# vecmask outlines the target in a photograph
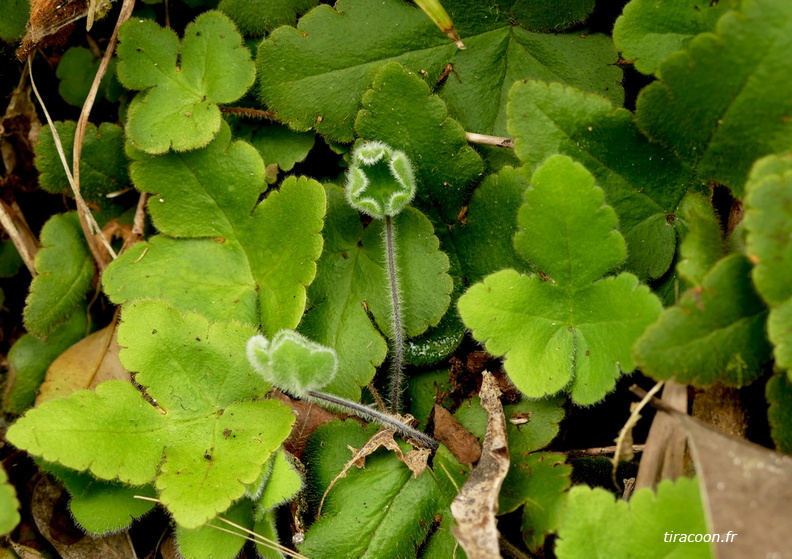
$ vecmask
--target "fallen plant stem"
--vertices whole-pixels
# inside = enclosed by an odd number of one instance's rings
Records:
[[[470,132],[466,132],[466,138],[468,142],[506,148],[514,148],[514,139],[509,137],[504,137],[481,134]]]
[[[633,408],[629,417],[620,431],[616,443],[616,449],[612,461],[613,465],[612,470],[612,479],[615,486],[620,489],[616,476],[619,460],[626,436],[632,433],[632,429],[640,418],[640,413],[653,397],[663,386],[665,381],[659,381],[652,388],[637,405]]]
[[[374,409],[357,402],[333,395],[315,391],[308,391],[306,395],[316,400],[328,403],[335,407],[350,411],[359,417],[368,421],[392,428],[403,437],[410,439],[414,439],[430,450],[434,451],[438,449],[439,443],[433,438],[407,425],[394,416],[380,412]]]
[[[133,221],[133,226],[131,231],[118,254],[122,253],[135,244],[142,240],[144,236],[146,203],[149,194],[145,192],[141,192],[137,205]]]
[[[223,113],[241,116],[279,121],[279,119],[270,111],[250,108],[234,107],[221,107],[220,109]]]
[[[7,233],[33,278],[38,275],[35,265],[35,258],[39,248],[38,242],[32,233],[18,208],[9,205],[4,201],[0,199],[0,224]]]
[[[615,445],[611,445],[612,446],[597,447],[585,449],[575,449],[563,451],[558,451],[559,453],[564,454],[570,457],[596,456],[614,454],[619,448]],[[644,444],[633,444],[631,448],[633,452],[642,452],[646,445]]]

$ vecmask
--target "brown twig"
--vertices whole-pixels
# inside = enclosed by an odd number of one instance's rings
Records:
[[[30,230],[21,212],[14,202],[9,206],[4,200],[0,200],[0,223],[9,236],[31,274],[34,278],[38,275],[35,266],[35,258],[40,246],[35,236]]]
[[[468,142],[506,148],[514,148],[514,139],[509,137],[503,137],[481,134],[470,132],[466,132],[466,138]]]
[[[612,445],[610,446],[599,447],[584,449],[575,449],[563,451],[556,451],[571,457],[597,456],[614,454],[618,449],[616,445]],[[643,452],[645,445],[643,444],[633,444],[631,448],[633,452]]]
[[[142,240],[144,236],[146,203],[149,195],[145,192],[141,192],[136,209],[133,221],[133,226],[131,231],[118,254],[122,253],[135,244]]]

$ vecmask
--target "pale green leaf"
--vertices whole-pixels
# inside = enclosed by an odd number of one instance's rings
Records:
[[[0,536],[4,536],[12,531],[20,521],[19,504],[14,486],[9,483],[7,475],[2,465],[0,465]]]
[[[86,243],[77,213],[70,213],[56,215],[49,219],[42,230],[40,240],[42,247],[36,255],[36,268],[39,275],[33,279],[24,310],[24,322],[27,330],[41,337],[46,337],[57,327],[69,320],[86,295],[91,286],[94,273],[93,260]]]
[[[772,0],[745,0],[741,12],[731,11],[719,19],[715,31],[698,34],[685,49],[668,56],[659,68],[660,80],[643,89],[637,100],[637,123],[651,138],[672,148],[684,163],[696,168],[701,180],[718,182],[730,187],[736,196],[741,196],[751,165],[761,156],[788,150],[792,144],[792,125],[788,118],[792,111],[792,96],[786,94],[792,89],[792,3]]]
[[[282,25],[292,25],[296,22],[297,16],[307,11],[318,4],[320,0],[221,0],[218,8],[230,17],[244,34],[254,36],[260,36]]]
[[[682,165],[674,154],[649,141],[636,127],[632,112],[614,107],[607,99],[557,84],[530,81],[516,84],[509,93],[509,131],[515,138],[515,153],[532,170],[552,154],[561,153],[571,157],[585,166],[605,192],[606,201],[618,214],[621,231],[629,246],[626,268],[644,279],[660,278],[670,267],[675,252],[676,234],[670,218],[686,191],[693,183],[691,171]]]
[[[417,477],[390,451],[381,449],[366,458],[364,469],[351,468],[346,477],[338,481],[327,495],[321,517],[307,532],[305,542],[298,547],[301,553],[314,559],[343,557],[348,558],[386,559],[414,555],[415,549],[426,536],[436,511],[442,506],[440,491],[431,471],[427,470]],[[318,456],[312,463],[315,486],[320,495],[352,456],[347,447],[361,448],[376,430],[365,430],[358,423],[347,421],[327,423],[313,434],[306,453]],[[311,448],[323,447],[321,453],[314,454]],[[335,448],[335,453],[326,452],[327,448]]]
[[[714,30],[718,19],[731,8],[738,4],[737,0],[722,0],[715,2],[708,0],[633,0],[624,7],[623,14],[617,19],[613,31],[613,38],[624,59],[634,62],[635,68],[645,74],[651,74],[655,72],[662,61],[673,52],[686,48],[692,39],[700,33]]]
[[[206,525],[192,529],[176,526],[176,540],[180,556],[186,559],[233,559],[237,557],[249,536],[218,519],[212,519]],[[249,530],[253,527],[252,503],[244,499],[234,505],[227,511],[221,515],[224,519],[228,520]],[[235,533],[230,533],[216,529],[231,530]]]
[[[629,501],[618,500],[610,493],[600,488],[591,489],[585,486],[576,486],[570,491],[565,512],[561,521],[555,552],[558,559],[609,559],[619,557],[707,559],[713,558],[709,543],[681,541],[679,537],[694,534],[709,534],[697,482],[693,479],[679,478],[675,483],[667,480],[659,483],[656,494],[647,488],[636,491]],[[669,541],[676,534],[676,541]]]
[[[362,97],[362,107],[355,121],[355,130],[360,139],[381,141],[396,149],[404,151],[413,163],[420,188],[418,194],[419,201],[436,206],[443,218],[450,221],[456,217],[461,208],[466,186],[480,175],[483,169],[481,158],[467,143],[464,131],[457,121],[449,117],[445,104],[438,96],[432,95],[428,86],[418,76],[396,63],[391,63],[382,67],[377,73],[370,89]]]
[[[593,176],[567,156],[552,157],[534,173],[519,219],[522,229],[516,238],[517,249],[541,268],[544,275],[522,275],[511,269],[492,274],[472,287],[460,298],[458,306],[463,320],[473,331],[474,338],[485,343],[488,351],[497,356],[505,356],[504,366],[515,385],[528,397],[540,397],[566,389],[577,403],[584,405],[595,403],[612,390],[621,371],[630,372],[635,368],[630,352],[633,343],[661,312],[660,302],[631,274],[623,273],[615,277],[599,278],[625,258],[624,241],[615,229],[617,221],[612,209],[603,204],[603,192],[595,186]]]
[[[340,188],[327,186],[328,210],[324,251],[318,265],[317,278],[308,291],[313,304],[300,325],[300,331],[316,342],[335,349],[339,359],[339,370],[334,381],[327,387],[327,391],[353,399],[359,399],[361,386],[365,386],[373,377],[375,369],[385,358],[387,346],[378,329],[387,336],[391,333],[390,314],[390,289],[386,273],[382,222],[375,220],[364,228],[356,211],[349,207]],[[449,306],[452,281],[447,272],[449,265],[448,257],[439,250],[439,242],[428,219],[419,211],[409,207],[394,218],[397,267],[400,271],[404,323],[408,337],[417,336],[439,321]],[[368,313],[375,319],[377,328],[372,323]]]
[[[171,148],[179,152],[206,146],[219,131],[221,122],[219,103],[230,103],[240,98],[254,82],[255,68],[250,55],[232,21],[221,12],[211,11],[202,14],[186,27],[184,38],[181,42],[172,30],[162,28],[152,21],[133,18],[124,24],[119,34],[117,74],[122,84],[131,89],[142,90],[133,100],[129,108],[126,129],[128,137],[137,148],[152,154],[165,153]]]
[[[224,320],[232,319],[260,325],[265,336],[297,326],[305,309],[306,287],[313,280],[322,245],[321,233],[326,202],[322,187],[315,181],[290,177],[275,191],[257,204],[264,182],[264,166],[255,149],[243,142],[230,142],[230,129],[224,125],[214,142],[202,150],[154,157],[138,154],[141,158],[132,165],[131,174],[138,189],[156,194],[149,200],[149,210],[156,226],[164,234],[134,246],[108,267],[103,277],[105,291],[116,304],[140,298],[160,297],[183,310],[195,310],[213,319]]]
[[[649,327],[635,345],[634,354],[637,363],[645,373],[659,380],[674,378],[680,382],[701,386],[719,381],[735,386],[748,385],[761,374],[763,364],[769,360],[771,349],[765,333],[766,307],[754,289],[750,279],[750,264],[744,256],[736,254],[721,259],[702,279],[701,285],[685,292],[676,306],[666,309],[655,324]]]
[[[792,235],[792,156],[771,156],[761,159],[755,164],[746,187],[745,210],[746,250],[755,265],[752,274],[754,285],[771,308],[768,320],[768,336],[775,346],[774,352],[777,365],[786,369],[792,376],[792,306],[792,290],[789,279],[792,272],[792,244],[788,241]]]
[[[88,319],[86,310],[81,304],[66,322],[55,328],[44,340],[29,333],[20,337],[10,349],[7,356],[10,367],[3,396],[3,408],[5,412],[20,414],[33,405],[39,388],[51,363],[71,346],[86,336],[88,328]]]
[[[512,25],[508,18],[485,3],[442,2],[468,49],[460,50],[417,8],[399,0],[384,0],[374,6],[365,0],[340,0],[335,7],[320,5],[302,18],[296,28],[286,27],[275,30],[260,46],[257,61],[260,79],[258,84],[260,99],[294,129],[305,130],[312,128],[334,140],[348,142],[353,139],[353,120],[364,93],[381,67],[388,62],[399,62],[409,70],[426,78],[429,84],[435,84],[450,62],[457,73],[446,78],[441,94],[449,105],[451,116],[460,120],[466,129],[480,133],[505,134],[505,93],[515,80],[531,78],[562,81],[586,90],[604,93],[618,103],[623,97],[623,91],[618,85],[622,72],[612,64],[619,59],[610,39],[601,35],[542,35]]]
[[[289,456],[284,450],[280,450],[274,454],[272,470],[263,491],[256,504],[256,516],[260,517],[265,513],[284,503],[289,501],[295,497],[302,487],[303,483],[302,477],[295,468],[293,462],[294,458]]]

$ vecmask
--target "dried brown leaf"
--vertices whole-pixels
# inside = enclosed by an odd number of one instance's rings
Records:
[[[506,421],[500,399],[500,393],[495,378],[485,370],[480,394],[481,404],[488,413],[488,421],[482,448],[482,455],[478,465],[473,471],[451,505],[451,511],[458,525],[453,528],[454,535],[470,559],[489,559],[495,557],[500,557],[499,538],[495,517],[498,509],[498,501],[501,485],[508,472],[510,462],[507,441]]]
[[[481,447],[476,436],[466,430],[453,415],[440,405],[435,405],[434,412],[434,437],[440,442],[445,445],[460,463],[469,466],[477,462],[481,456]]]

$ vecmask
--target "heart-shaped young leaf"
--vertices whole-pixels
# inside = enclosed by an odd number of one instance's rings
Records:
[[[634,61],[635,68],[645,74],[651,74],[655,72],[662,61],[673,52],[686,48],[692,39],[701,32],[714,31],[718,19],[730,9],[737,6],[737,0],[721,0],[715,3],[708,0],[632,0],[624,8],[623,13],[616,21],[613,31],[613,39],[625,60]]]
[[[147,395],[160,409],[151,406],[131,384],[114,380],[99,385],[95,392],[83,391],[40,405],[14,424],[7,435],[10,441],[33,454],[76,470],[89,470],[97,478],[135,484],[155,483],[161,501],[183,528],[196,528],[243,496],[248,485],[256,481],[270,456],[290,432],[293,416],[288,407],[274,400],[256,400],[269,388],[245,359],[245,343],[255,332],[251,326],[235,323],[210,323],[199,314],[181,312],[160,302],[144,301],[126,306],[119,329],[119,343],[126,347],[120,356],[128,370],[137,371],[136,381],[145,387]]]
[[[581,165],[564,156],[555,155],[535,171],[519,215],[521,230],[515,238],[515,248],[542,271],[542,275],[522,275],[513,270],[505,270],[491,275],[472,287],[460,298],[458,306],[463,320],[473,331],[474,338],[485,343],[488,351],[497,356],[505,355],[504,367],[517,387],[529,397],[540,397],[566,389],[576,403],[587,405],[600,401],[613,387],[621,371],[631,372],[635,366],[630,355],[632,344],[661,312],[660,301],[630,273],[600,279],[609,271],[621,264],[625,257],[625,243],[618,231],[616,213],[603,202],[603,191],[594,185],[594,177]]]
[[[264,166],[255,149],[243,142],[232,142],[228,126],[224,124],[216,140],[202,150],[153,157],[138,153],[130,171],[138,189],[157,194],[149,200],[149,209],[156,226],[164,235],[155,236],[147,243],[138,243],[111,264],[103,276],[105,291],[114,302],[123,303],[133,299],[158,297],[183,310],[195,310],[215,320],[238,320],[260,326],[265,335],[296,327],[305,309],[306,287],[313,280],[322,245],[321,235],[326,199],[322,187],[315,181],[290,177],[264,200],[257,204],[264,182]]]
[[[93,260],[86,243],[77,213],[71,212],[52,216],[41,231],[42,249],[36,254],[36,268],[39,274],[32,282],[24,311],[24,322],[27,330],[41,337],[45,337],[71,317],[84,298],[91,286],[94,272]]]
[[[696,479],[679,478],[675,483],[667,480],[658,485],[656,495],[649,487],[636,491],[629,501],[615,500],[613,494],[600,488],[591,489],[585,486],[575,486],[569,493],[566,509],[561,522],[555,552],[558,559],[570,559],[600,557],[632,557],[663,558],[684,557],[688,559],[712,559],[710,544],[703,541],[687,540],[689,534],[705,536],[709,533]]]
[[[625,267],[643,279],[658,279],[669,269],[674,256],[676,244],[675,220],[669,219],[692,182],[692,172],[681,164],[674,154],[647,139],[638,129],[631,112],[613,106],[607,99],[557,84],[530,81],[514,84],[509,95],[509,131],[515,138],[515,152],[531,171],[553,153],[563,153],[581,163],[593,174],[619,218],[620,230],[628,244],[628,256]]]
[[[373,7],[367,0],[341,0],[333,8],[322,4],[300,19],[297,28],[285,27],[277,29],[261,44],[257,58],[260,99],[294,129],[305,130],[312,128],[333,140],[348,142],[353,140],[353,119],[363,96],[380,68],[386,63],[397,62],[427,78],[429,84],[446,81],[442,93],[454,116],[469,130],[487,134],[505,134],[505,93],[515,80],[532,78],[563,81],[589,91],[601,92],[616,102],[622,102],[623,90],[615,85],[621,81],[621,71],[613,65],[619,59],[610,39],[601,35],[558,35],[533,33],[512,24],[507,14],[492,10],[490,4],[475,2],[443,2],[468,48],[462,52],[417,8],[398,0],[383,0]]]
[[[416,189],[415,175],[412,163],[405,153],[379,141],[360,143],[352,152],[352,163],[346,174],[345,190],[349,204],[362,213],[378,219],[395,216],[403,210],[413,199]]]
[[[457,121],[449,117],[445,103],[437,95],[432,95],[429,88],[423,80],[397,63],[391,63],[382,67],[377,73],[370,89],[363,95],[361,108],[355,121],[355,130],[360,138],[384,142],[393,147],[406,153],[413,165],[420,188],[417,195],[424,205],[437,207],[445,220],[452,221],[460,211],[466,186],[480,175],[482,168],[481,158],[467,143],[464,131]]]
[[[346,203],[343,189],[330,185],[327,189],[328,202],[325,247],[318,265],[317,279],[309,289],[310,300],[314,303],[300,324],[300,331],[309,338],[336,350],[339,361],[338,375],[325,390],[354,400],[360,397],[360,386],[365,386],[373,377],[375,369],[385,359],[387,344],[367,314],[372,314],[380,331],[389,336],[391,332],[389,286],[385,265],[382,221],[375,220],[364,229],[359,214]],[[449,306],[452,281],[447,272],[449,265],[448,257],[439,250],[439,242],[428,219],[416,209],[408,207],[393,219],[395,230],[397,267],[400,271],[404,323],[407,336],[417,336],[439,321]]]
[[[160,28],[154,21],[133,18],[122,26],[119,37],[117,74],[122,84],[128,88],[142,91],[133,100],[129,108],[126,128],[127,136],[137,148],[152,154],[164,153],[171,148],[177,151],[191,150],[205,146],[214,138],[220,128],[221,120],[218,104],[233,102],[240,98],[254,82],[255,68],[250,55],[232,21],[221,12],[211,11],[202,14],[186,27],[184,38],[181,42],[172,30]]]
[[[787,40],[792,33],[792,3],[772,0],[750,0],[742,3],[741,11],[730,11],[718,20],[715,31],[698,34],[685,49],[668,56],[658,69],[660,79],[642,90],[638,98],[636,113],[638,124],[651,138],[673,149],[682,161],[696,169],[701,180],[724,183],[738,196],[742,195],[744,184],[753,162],[761,156],[788,150],[792,139],[792,126],[786,116],[792,113],[792,96],[786,94],[792,89],[792,44]]]
[[[311,391],[320,390],[332,381],[338,369],[338,361],[335,351],[312,341],[292,330],[281,330],[270,340],[260,335],[252,337],[248,342],[247,347],[248,360],[264,380],[296,397],[304,397]]]
[[[775,346],[774,353],[777,365],[786,369],[792,381],[792,287],[788,278],[792,277],[792,245],[788,242],[792,234],[792,155],[782,156],[770,156],[755,163],[746,187],[745,210],[746,250],[755,265],[752,274],[754,285],[771,308],[768,320],[768,336]]]

